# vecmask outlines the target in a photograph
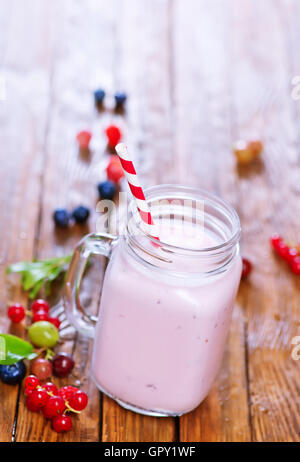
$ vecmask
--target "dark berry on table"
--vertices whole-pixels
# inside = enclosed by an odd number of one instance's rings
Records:
[[[48,303],[45,300],[41,299],[36,299],[31,306],[31,310],[35,313],[35,312],[43,310],[44,312],[48,313],[50,309],[50,307]]]
[[[252,269],[252,265],[250,261],[248,259],[244,258],[242,260],[242,279],[243,279],[247,278],[250,273],[251,273]]]
[[[35,403],[34,405],[31,399],[31,395],[27,397],[26,402],[26,404],[25,402],[27,408],[32,412],[38,412],[40,411],[40,407],[35,405]]]
[[[77,388],[73,386],[65,386],[59,389],[61,390],[58,391],[58,395],[62,397],[65,401],[68,401],[73,394],[78,391],[78,388]]]
[[[67,376],[71,372],[73,368],[75,363],[71,356],[66,353],[58,353],[54,358],[52,362],[54,375],[55,375],[62,378]]]
[[[99,105],[103,103],[105,96],[105,92],[104,90],[99,88],[94,93],[94,97],[96,105],[99,104]]]
[[[47,419],[51,419],[55,417],[56,416],[61,415],[64,411],[66,407],[65,402],[60,396],[52,396],[54,397],[50,397],[45,406],[43,409],[43,413],[44,415]]]
[[[105,131],[107,138],[109,147],[113,148],[117,147],[116,146],[119,142],[121,140],[122,134],[120,130],[117,126],[113,125],[109,125]]]
[[[23,306],[19,304],[15,304],[9,307],[7,312],[8,316],[13,323],[20,323],[25,317],[25,310]]]
[[[52,376],[52,372],[53,370],[51,362],[49,360],[42,358],[37,358],[31,362],[31,373],[38,377],[39,380],[43,381],[48,379]]]
[[[88,150],[89,148],[89,146],[92,136],[91,132],[85,130],[80,132],[79,132],[76,137],[80,149],[84,150]]]
[[[86,407],[88,403],[88,397],[86,393],[80,390],[79,390],[74,393],[71,396],[68,401],[69,404],[71,408],[77,411],[81,411],[86,408]]]
[[[64,432],[68,432],[72,427],[72,423],[71,418],[67,415],[63,414],[56,417],[52,420],[52,429],[59,433]]]
[[[52,317],[54,318],[48,318],[48,322],[49,322],[54,325],[58,330],[60,327],[61,322],[60,321],[57,317]]]
[[[21,383],[21,382],[24,378],[26,374],[26,367],[23,361],[20,361],[16,363],[11,365],[0,365],[0,379],[5,383],[11,385],[15,385]]]
[[[73,211],[72,216],[77,224],[85,224],[88,219],[90,215],[90,211],[87,207],[83,206],[79,206]]]
[[[40,321],[48,321],[48,314],[44,310],[40,310],[38,311],[37,311],[33,314],[32,321],[34,323]]]
[[[114,197],[116,193],[117,189],[115,185],[112,181],[105,181],[98,184],[98,190],[99,196],[103,199],[107,199],[112,200]]]
[[[127,96],[125,92],[116,92],[114,96],[115,100],[115,102],[116,106],[120,107],[124,105],[127,99]]]
[[[55,225],[58,227],[63,228],[67,228],[69,224],[70,216],[67,210],[63,209],[56,209],[54,213],[54,217]]]
[[[50,398],[50,397],[47,392],[47,391],[41,388],[39,388],[34,390],[30,396],[31,403],[36,407],[41,409],[42,408],[44,407]]]
[[[25,383],[25,387],[34,390],[39,384],[40,386],[40,382],[38,378],[34,375],[30,375],[26,378]]]
[[[118,183],[120,179],[124,177],[124,172],[120,161],[117,155],[111,155],[109,163],[106,169],[107,175],[108,180]]]

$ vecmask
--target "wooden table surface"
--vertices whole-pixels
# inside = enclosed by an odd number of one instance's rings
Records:
[[[21,260],[66,255],[89,229],[77,227],[67,232],[54,232],[52,212],[58,206],[71,208],[83,202],[94,210],[89,230],[95,231],[97,194],[95,185],[104,177],[102,172],[106,154],[103,130],[111,122],[119,125],[132,149],[144,184],[178,183],[200,186],[218,194],[230,202],[240,214],[243,231],[243,254],[251,259],[255,268],[249,280],[241,283],[222,369],[207,399],[193,412],[178,419],[145,417],[126,411],[108,398],[100,395],[89,379],[82,385],[91,398],[88,408],[74,423],[73,431],[64,435],[55,434],[40,415],[32,414],[25,408],[23,390],[0,383],[0,441],[300,441],[300,361],[292,360],[292,338],[300,333],[300,279],[290,273],[284,264],[273,256],[268,241],[272,232],[280,232],[289,240],[299,240],[300,184],[300,94],[295,86],[300,69],[300,0],[295,0],[103,0],[26,0],[0,0],[0,135],[1,157],[0,180],[0,258],[1,284],[0,289],[1,331],[24,335],[24,328],[11,326],[5,314],[7,302],[28,302],[18,283],[5,276],[6,265]],[[244,169],[238,169],[230,147],[235,139],[258,137],[264,141],[263,161]],[[110,93],[123,88],[129,95],[126,117],[111,111],[97,112],[93,104],[93,90],[100,86]],[[83,376],[91,345],[80,336],[63,346],[75,355],[78,372]],[[91,128],[95,136],[91,158],[82,158],[78,153],[75,141],[76,132],[84,128]],[[95,289],[85,295],[91,302]]]

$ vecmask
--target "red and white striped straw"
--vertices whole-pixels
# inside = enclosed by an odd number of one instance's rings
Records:
[[[128,152],[127,146],[123,143],[119,143],[115,148],[117,153],[119,157],[130,189],[136,203],[137,208],[143,223],[143,227],[148,235],[154,238],[159,240],[151,214],[150,210],[146,201],[142,187],[140,185],[138,177],[131,158]]]

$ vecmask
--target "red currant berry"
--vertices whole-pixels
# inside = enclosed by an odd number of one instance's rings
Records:
[[[39,388],[40,389],[35,389],[30,396],[31,401],[34,406],[41,408],[45,406],[49,399],[49,396],[45,389]]]
[[[38,358],[31,362],[31,372],[38,377],[38,379],[42,381],[46,380],[51,377],[52,373],[52,365],[50,361],[46,359],[42,358]]]
[[[241,278],[243,279],[247,278],[250,273],[251,273],[252,269],[252,265],[250,261],[244,258],[242,260],[242,274]]]
[[[297,275],[300,275],[300,256],[296,256],[291,263],[290,262],[292,272]]]
[[[62,397],[65,401],[68,401],[69,399],[74,393],[78,391],[78,388],[71,386],[65,386],[59,389],[58,395]]]
[[[276,250],[278,246],[282,241],[283,243],[283,240],[281,236],[277,234],[274,234],[270,239],[271,246]]]
[[[40,321],[47,321],[49,320],[47,312],[45,312],[44,310],[40,310],[35,312],[32,318],[32,322],[34,323]]]
[[[32,412],[39,412],[40,409],[41,408],[33,404],[31,396],[29,396],[28,398],[27,396],[26,402],[26,404],[25,402],[27,408]]]
[[[25,387],[25,394],[27,397],[31,395],[34,390],[31,388]]]
[[[107,175],[107,179],[116,183],[118,183],[123,176],[124,178],[124,174],[122,166],[118,156],[114,155],[110,156],[110,161],[106,169]]]
[[[117,126],[113,125],[109,125],[105,131],[108,141],[108,143],[109,147],[114,148],[118,144],[121,139],[122,135],[120,130]]]
[[[276,253],[282,258],[286,260],[288,260],[289,246],[283,241],[282,241],[278,243],[275,249]]]
[[[25,317],[25,310],[23,306],[19,304],[15,304],[9,307],[7,312],[8,316],[14,324],[15,323],[20,323]]]
[[[52,429],[59,433],[69,431],[72,427],[72,423],[71,419],[68,415],[62,414],[63,415],[56,416],[52,421]]]
[[[71,356],[65,353],[58,353],[54,358],[52,363],[53,365],[53,371],[56,376],[64,378],[65,377],[70,373],[73,368],[75,363],[74,362]]]
[[[88,397],[86,393],[80,390],[78,390],[78,391],[72,394],[68,402],[71,408],[77,411],[81,411],[86,408],[86,407],[88,403]]]
[[[25,380],[25,387],[34,390],[40,383],[39,379],[34,375],[29,375]]]
[[[43,389],[44,389],[48,392],[53,394],[55,396],[59,395],[58,394],[58,390],[56,386],[51,382],[47,382],[47,383],[43,385]]]
[[[44,300],[42,299],[38,299],[31,305],[31,309],[34,313],[38,311],[42,310],[47,313],[49,312],[50,308],[49,304]]]
[[[89,146],[92,136],[91,132],[85,130],[80,132],[79,132],[76,137],[80,149],[84,150],[88,150],[89,148]]]
[[[54,397],[50,397],[45,406],[43,409],[43,413],[46,418],[50,419],[63,413],[66,407],[65,402],[62,397],[58,396],[52,396]]]
[[[289,247],[288,250],[286,258],[287,262],[291,264],[294,262],[295,257],[299,256],[298,255],[298,251],[297,248],[291,247]]]
[[[58,318],[48,318],[48,320],[47,318],[48,322],[52,323],[58,330],[60,327],[61,322],[60,321]]]

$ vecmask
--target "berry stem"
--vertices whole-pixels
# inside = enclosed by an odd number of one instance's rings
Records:
[[[46,354],[45,359],[50,360],[52,360],[55,355],[56,354],[52,351],[54,350],[48,349],[46,349]]]
[[[37,350],[35,350],[35,353],[39,356],[46,351],[48,350],[45,348],[41,348]]]
[[[65,401],[66,408],[64,412],[64,413],[68,412],[72,412],[77,414],[81,414],[82,411],[78,411],[74,409],[69,405],[68,401]],[[45,392],[51,397],[55,396],[52,392],[48,391]],[[39,385],[35,388],[38,389],[43,389],[43,386],[41,385]]]
[[[65,411],[64,410],[65,414],[67,412],[72,412],[77,414],[81,414],[82,411],[78,411],[74,409],[69,405],[68,401],[65,401],[65,403],[67,407]]]

